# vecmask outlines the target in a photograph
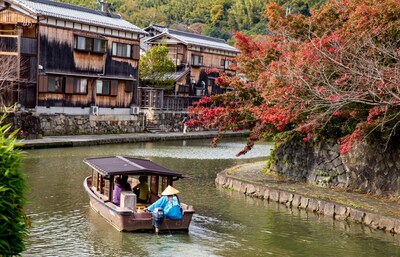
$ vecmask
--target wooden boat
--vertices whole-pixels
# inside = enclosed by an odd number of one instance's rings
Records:
[[[159,199],[161,192],[169,185],[173,186],[173,182],[183,177],[180,173],[174,172],[155,163],[149,160],[129,157],[115,156],[109,157],[87,158],[83,161],[92,168],[92,175],[86,178],[84,182],[84,187],[89,196],[91,207],[107,220],[111,224],[120,231],[154,231],[151,213],[146,212],[144,208]],[[125,175],[128,175],[131,181],[136,181],[135,177],[142,176],[149,178],[150,194],[148,203],[137,203],[135,194],[131,191],[122,191],[120,207],[112,202],[112,198],[115,178]],[[159,231],[188,231],[189,227],[194,211],[192,206],[180,203],[182,212],[182,220],[174,220],[164,219],[159,227]]]

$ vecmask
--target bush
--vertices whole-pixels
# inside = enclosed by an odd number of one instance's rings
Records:
[[[9,124],[3,125],[6,114],[4,114],[0,119],[0,177],[0,256],[6,256],[19,255],[25,248],[24,240],[27,235],[28,220],[24,212],[24,205],[26,201],[24,196],[25,194],[26,186],[23,173],[21,172],[22,152],[18,149],[16,147],[18,143],[16,136],[17,130],[10,133],[11,125]]]

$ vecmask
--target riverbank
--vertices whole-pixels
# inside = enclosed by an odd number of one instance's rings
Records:
[[[190,132],[184,135],[182,132],[158,133],[139,133],[117,134],[87,135],[56,136],[48,136],[38,139],[27,139],[22,141],[20,148],[25,149],[50,148],[59,147],[64,147],[85,146],[92,145],[115,144],[126,143],[145,142],[166,141],[188,139],[211,139],[218,133],[215,131],[202,131],[200,132]],[[225,136],[230,137],[241,136],[245,134],[242,132],[233,132],[229,131],[222,134]]]
[[[240,165],[224,170],[217,175],[216,184],[221,186],[229,190],[235,190],[243,193],[249,196],[277,202],[285,205],[289,208],[298,208],[321,215],[329,216],[335,219],[361,223],[370,227],[386,231],[395,234],[400,234],[400,201],[356,192],[345,191],[345,189],[337,188],[319,187],[304,183],[289,181],[272,174],[264,174],[263,170],[267,162],[258,162],[254,163]]]

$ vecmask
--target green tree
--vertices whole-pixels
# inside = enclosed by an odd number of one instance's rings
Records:
[[[139,70],[139,82],[141,86],[149,86],[163,88],[170,88],[174,85],[174,80],[170,79],[167,75],[175,71],[175,65],[168,57],[168,47],[164,44],[159,45],[154,45],[151,49],[147,51],[142,55],[140,59]]]
[[[11,125],[9,124],[3,125],[7,114],[3,114],[0,118],[0,138],[1,142],[0,145],[0,256],[7,256],[18,255],[24,250],[25,246],[24,240],[27,235],[28,220],[24,212],[24,205],[26,201],[24,196],[25,194],[26,186],[21,168],[22,156],[21,150],[17,149],[16,147],[18,143],[16,136],[17,130],[10,133]]]

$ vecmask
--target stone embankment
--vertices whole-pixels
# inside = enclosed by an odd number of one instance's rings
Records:
[[[114,144],[125,143],[148,142],[194,139],[210,139],[217,135],[217,131],[200,131],[198,132],[190,132],[185,135],[181,132],[161,133],[138,133],[116,134],[90,135],[53,136],[48,136],[38,139],[31,139],[23,140],[19,148],[25,149],[44,148],[65,147],[84,146],[93,145]],[[243,132],[226,132],[222,135],[229,137],[238,137],[243,136]]]
[[[361,223],[376,229],[398,234],[400,233],[400,204],[398,201],[370,195],[347,191],[343,189],[337,188],[319,187],[308,183],[288,181],[273,174],[264,174],[263,170],[267,162],[258,162],[249,164],[239,165],[223,171],[218,174],[216,180],[216,184],[228,189],[236,190],[250,196],[281,203],[285,205],[289,208],[298,208],[321,215],[329,216],[338,220],[346,220]]]

